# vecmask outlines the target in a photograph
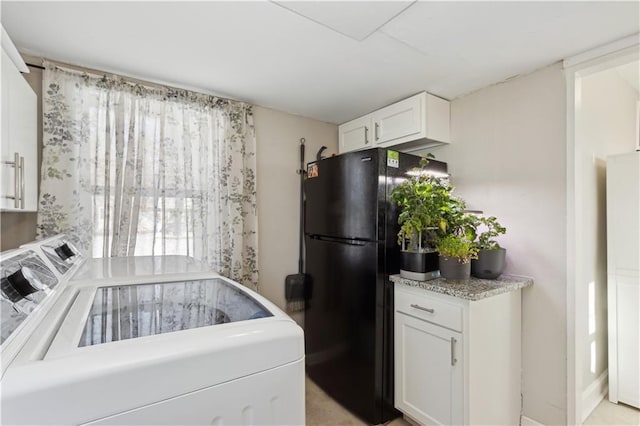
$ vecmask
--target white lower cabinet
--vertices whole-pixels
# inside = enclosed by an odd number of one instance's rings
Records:
[[[422,425],[433,425],[518,424],[520,416],[520,367],[521,363],[520,336],[520,290],[476,301],[459,299],[400,284],[395,284],[395,407],[409,417]]]
[[[414,419],[428,425],[451,424],[461,424],[463,417],[462,403],[463,397],[463,375],[460,349],[462,341],[461,334],[402,313],[396,313],[395,321],[396,351],[396,362],[398,366],[396,370],[396,407]]]

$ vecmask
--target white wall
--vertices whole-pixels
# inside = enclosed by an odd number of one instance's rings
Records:
[[[506,272],[534,277],[534,285],[524,290],[522,295],[523,415],[548,425],[566,423],[566,190],[565,82],[561,66],[557,64],[527,75],[486,88],[452,102],[451,109],[452,144],[430,150],[437,158],[448,162],[457,194],[467,200],[469,208],[482,210],[489,215],[495,215],[507,229],[507,234],[499,240],[507,250]]]
[[[582,420],[586,418],[595,407],[606,389],[607,353],[607,279],[606,224],[606,156],[633,151],[635,146],[637,115],[635,106],[639,98],[638,93],[614,68],[579,79],[577,87],[575,164],[576,200],[576,311],[578,317],[576,332],[579,345],[576,349],[580,383]]]
[[[297,273],[299,226],[299,176],[295,173],[299,168],[299,144],[302,137],[306,139],[306,162],[313,161],[319,148],[324,145],[328,148],[323,155],[327,156],[337,153],[338,135],[336,125],[293,115],[271,109],[255,106],[254,111],[254,119],[257,143],[257,194],[259,251],[258,258],[260,292],[281,308],[285,308],[284,281],[287,275]],[[303,315],[296,314],[291,316],[301,324]]]

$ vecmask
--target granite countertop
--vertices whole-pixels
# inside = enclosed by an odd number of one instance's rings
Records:
[[[502,274],[498,279],[494,280],[481,279],[472,277],[468,280],[449,280],[442,278],[433,279],[428,281],[419,281],[403,278],[399,275],[391,275],[390,279],[392,282],[414,287],[417,287],[434,292],[472,301],[478,300],[505,293],[518,290],[529,286],[533,284],[533,279],[528,277]]]

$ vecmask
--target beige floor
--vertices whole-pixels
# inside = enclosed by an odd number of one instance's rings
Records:
[[[640,410],[623,404],[616,404],[612,403],[605,398],[596,408],[592,414],[585,420],[584,425],[595,426],[613,425],[618,426],[623,426],[630,425],[635,426],[640,425]]]
[[[306,378],[306,424],[310,426],[362,426],[366,424],[332,399],[312,381]],[[604,399],[586,420],[583,425],[596,426],[624,426],[629,425],[636,426],[640,425],[640,410],[621,404],[614,404]],[[387,426],[412,426],[404,418],[399,418],[387,423]]]
[[[367,425],[336,402],[330,397],[312,381],[306,378],[306,425],[311,426],[329,425],[334,426],[362,426]],[[401,418],[399,418],[387,423],[387,426],[412,426]]]

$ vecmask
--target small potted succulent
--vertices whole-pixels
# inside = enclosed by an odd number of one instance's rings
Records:
[[[484,229],[484,231],[478,234],[477,239],[474,243],[474,245],[478,251],[477,259],[473,260],[471,264],[471,272],[473,276],[485,279],[496,279],[502,274],[505,265],[506,249],[502,248],[495,239],[506,232],[506,228],[501,225],[494,216],[489,217],[476,217],[477,229]]]

